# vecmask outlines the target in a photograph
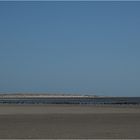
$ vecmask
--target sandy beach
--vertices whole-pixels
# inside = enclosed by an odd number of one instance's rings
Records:
[[[38,139],[95,139],[99,139],[98,138],[102,139],[106,138],[107,139],[111,138],[114,139],[116,138],[121,139],[131,139],[140,138],[140,105],[0,105],[0,138],[3,139],[29,138]]]

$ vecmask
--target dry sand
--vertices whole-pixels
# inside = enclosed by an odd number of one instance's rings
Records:
[[[0,138],[3,139],[14,138],[12,139],[20,138],[49,139],[59,138],[60,139],[91,139],[96,138],[96,139],[100,138],[100,139],[104,138],[108,139],[109,138],[115,139],[116,138],[127,139],[132,138],[132,139],[136,138],[140,138],[140,106],[134,105],[136,106],[126,105],[121,106],[119,105],[105,105],[107,106],[101,105],[96,106],[94,105],[0,105]]]

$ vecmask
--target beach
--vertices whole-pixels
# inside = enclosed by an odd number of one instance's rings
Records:
[[[95,139],[110,139],[108,138],[115,139],[131,139],[140,138],[140,105],[0,105],[0,139],[23,139],[21,138],[28,139],[28,138],[35,139]]]

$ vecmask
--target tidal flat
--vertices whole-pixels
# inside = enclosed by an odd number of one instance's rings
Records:
[[[115,139],[136,139],[134,138],[140,139],[140,105],[0,105],[0,139],[26,139],[30,138],[33,139],[110,139],[108,138]]]

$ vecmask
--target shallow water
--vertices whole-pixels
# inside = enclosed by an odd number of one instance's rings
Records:
[[[140,104],[140,97],[115,97],[95,98],[88,97],[82,98],[68,98],[62,97],[64,98],[8,98],[0,99],[0,104]]]

